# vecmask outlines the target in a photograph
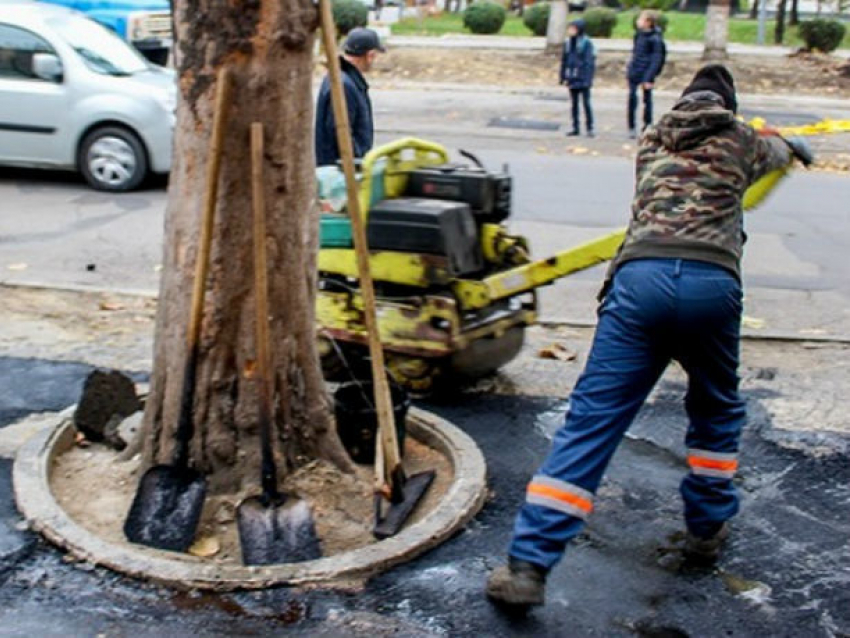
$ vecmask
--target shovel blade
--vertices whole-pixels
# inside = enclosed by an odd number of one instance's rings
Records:
[[[436,475],[435,471],[431,470],[408,477],[402,487],[402,498],[400,502],[390,504],[383,518],[377,517],[373,533],[377,539],[383,539],[393,536],[398,533],[428,490]]]
[[[124,524],[124,534],[129,541],[158,549],[182,552],[186,552],[193,542],[201,516],[206,493],[206,481],[201,474],[193,470],[161,465],[149,469],[143,476]]]
[[[321,547],[315,528],[312,512],[306,501],[298,499],[278,499],[277,502],[258,496],[247,499],[240,504],[237,510],[237,519],[243,562],[247,565],[265,565],[300,562],[317,559],[322,556]]]

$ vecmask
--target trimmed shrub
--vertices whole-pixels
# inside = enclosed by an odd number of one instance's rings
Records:
[[[525,10],[523,17],[523,23],[535,36],[545,36],[547,32],[548,23],[551,7],[550,2],[538,2]]]
[[[473,33],[478,34],[494,34],[500,31],[506,19],[507,13],[504,7],[499,4],[485,0],[479,0],[469,5],[465,10],[463,16],[463,25]]]
[[[357,0],[332,0],[332,6],[333,18],[338,30],[340,36],[346,35],[353,29],[357,27],[366,27],[368,23],[368,15],[369,11],[367,5]]]
[[[618,15],[614,10],[606,8],[594,8],[586,11],[582,16],[586,24],[586,32],[588,36],[595,37],[610,38],[618,20]]]
[[[838,20],[818,19],[814,19],[800,23],[798,31],[800,36],[804,42],[807,50],[818,50],[825,53],[830,53],[839,47],[846,33],[846,28],[844,24]]]
[[[636,9],[645,10],[645,9],[661,11],[668,11],[678,4],[678,0],[619,0],[621,6],[625,9]]]
[[[655,14],[656,24],[659,29],[663,32],[665,32],[669,23],[669,19],[667,15],[656,11]],[[639,16],[639,13],[635,13],[632,20],[632,25],[635,30],[637,30],[637,20]]]

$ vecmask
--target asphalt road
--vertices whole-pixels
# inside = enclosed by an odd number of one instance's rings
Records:
[[[762,382],[746,393],[751,417],[743,442],[743,468],[737,481],[744,501],[729,548],[716,571],[682,563],[677,549],[682,525],[677,489],[686,468],[682,438],[682,385],[665,379],[622,446],[598,495],[596,511],[586,532],[570,548],[564,560],[550,575],[548,605],[525,618],[506,616],[486,602],[481,591],[488,570],[503,560],[514,514],[522,500],[526,481],[539,463],[566,408],[561,399],[468,394],[427,407],[454,422],[474,438],[487,458],[492,498],[465,531],[423,557],[372,579],[364,588],[297,590],[279,588],[258,592],[221,595],[178,592],[121,577],[88,564],[70,565],[59,551],[22,529],[10,499],[9,460],[0,460],[0,637],[57,636],[243,636],[460,638],[485,636],[547,638],[558,636],[748,638],[755,636],[828,638],[850,632],[848,521],[845,514],[850,503],[850,467],[845,454],[822,437],[810,442],[774,427],[765,399],[783,391],[769,370],[751,370]],[[90,368],[78,364],[0,357],[0,434],[21,401],[33,411],[56,408],[73,400]],[[834,439],[846,446],[846,436]]]
[[[538,94],[490,93],[439,90],[419,91],[406,90],[376,90],[376,110],[381,127],[379,142],[415,132],[444,143],[450,148],[475,150],[492,167],[507,163],[515,177],[515,211],[511,227],[530,237],[535,255],[543,257],[626,223],[633,182],[631,160],[603,156],[630,143],[618,127],[622,109],[620,96],[603,94],[596,100],[601,136],[577,156],[558,130],[518,130],[488,126],[496,116],[540,123],[559,123],[566,105]],[[118,195],[91,192],[74,176],[5,170],[0,175],[0,282],[96,287],[154,292],[157,288],[166,195],[163,180],[135,193]],[[839,174],[797,172],[747,223],[750,240],[745,261],[748,313],[762,329],[803,335],[850,334],[850,262],[845,258],[850,248],[850,178]],[[602,275],[599,268],[570,278],[544,291],[542,312],[546,318],[593,320],[594,295]],[[751,98],[746,107],[784,121],[805,120],[834,114],[830,102],[792,101],[783,106],[775,99]],[[461,111],[472,99],[481,104],[472,117]],[[661,106],[669,102],[671,96],[661,96]]]

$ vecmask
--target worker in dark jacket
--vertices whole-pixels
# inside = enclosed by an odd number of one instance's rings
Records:
[[[372,148],[374,140],[374,130],[373,113],[368,84],[364,76],[372,67],[379,52],[385,51],[376,32],[366,28],[355,28],[348,34],[340,61],[344,88],[355,157],[359,158],[363,156]],[[318,94],[316,112],[315,141],[316,165],[320,166],[336,164],[340,157],[336,136],[334,115],[331,100],[330,80],[327,76],[323,81]]]
[[[739,336],[742,315],[741,260],[744,241],[742,199],[747,188],[766,173],[789,165],[793,154],[810,163],[811,155],[802,139],[785,141],[777,135],[763,136],[736,118],[737,103],[732,76],[723,65],[710,65],[699,71],[671,112],[642,137],[636,161],[636,188],[629,227],[623,244],[610,269],[592,347],[584,371],[571,394],[564,427],[556,433],[550,453],[527,487],[526,498],[515,524],[508,565],[497,568],[490,576],[486,594],[499,603],[524,607],[543,603],[546,575],[560,559],[568,542],[578,535],[593,510],[595,494],[610,459],[644,401],[671,360],[679,361],[689,378],[685,406],[690,423],[685,437],[689,470],[680,485],[687,531],[683,555],[709,563],[717,559],[728,530],[727,522],[738,512],[738,497],[733,480],[738,464],[739,437],[745,420],[745,404],[738,391]]]
[[[589,37],[585,33],[585,20],[578,19],[570,23],[567,32],[568,37],[564,45],[561,66],[559,75],[561,84],[567,84],[570,93],[572,112],[572,129],[567,136],[576,136],[580,135],[579,122],[579,101],[583,102],[588,137],[594,137],[594,122],[591,101],[591,90],[595,69],[595,48]]]
[[[644,107],[643,112],[643,122],[644,128],[653,122],[653,97],[652,93],[656,77],[664,64],[665,47],[660,29],[657,26],[657,13],[648,10],[640,13],[637,20],[632,54],[627,71],[627,77],[629,85],[628,112],[628,120],[629,134],[632,139],[637,138],[637,130],[636,119],[638,104],[638,90],[642,90]]]

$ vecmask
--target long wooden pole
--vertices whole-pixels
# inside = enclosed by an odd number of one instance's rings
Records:
[[[348,204],[348,213],[350,218],[363,305],[363,312],[368,341],[374,386],[374,397],[377,414],[380,443],[376,456],[377,489],[388,496],[393,489],[392,480],[399,472],[401,463],[389,385],[387,378],[377,319],[375,293],[371,273],[367,237],[358,195],[359,186],[355,176],[354,156],[348,112],[342,81],[341,67],[338,55],[330,0],[319,0],[320,15],[323,41],[327,58],[337,143],[339,148],[346,185]]]

